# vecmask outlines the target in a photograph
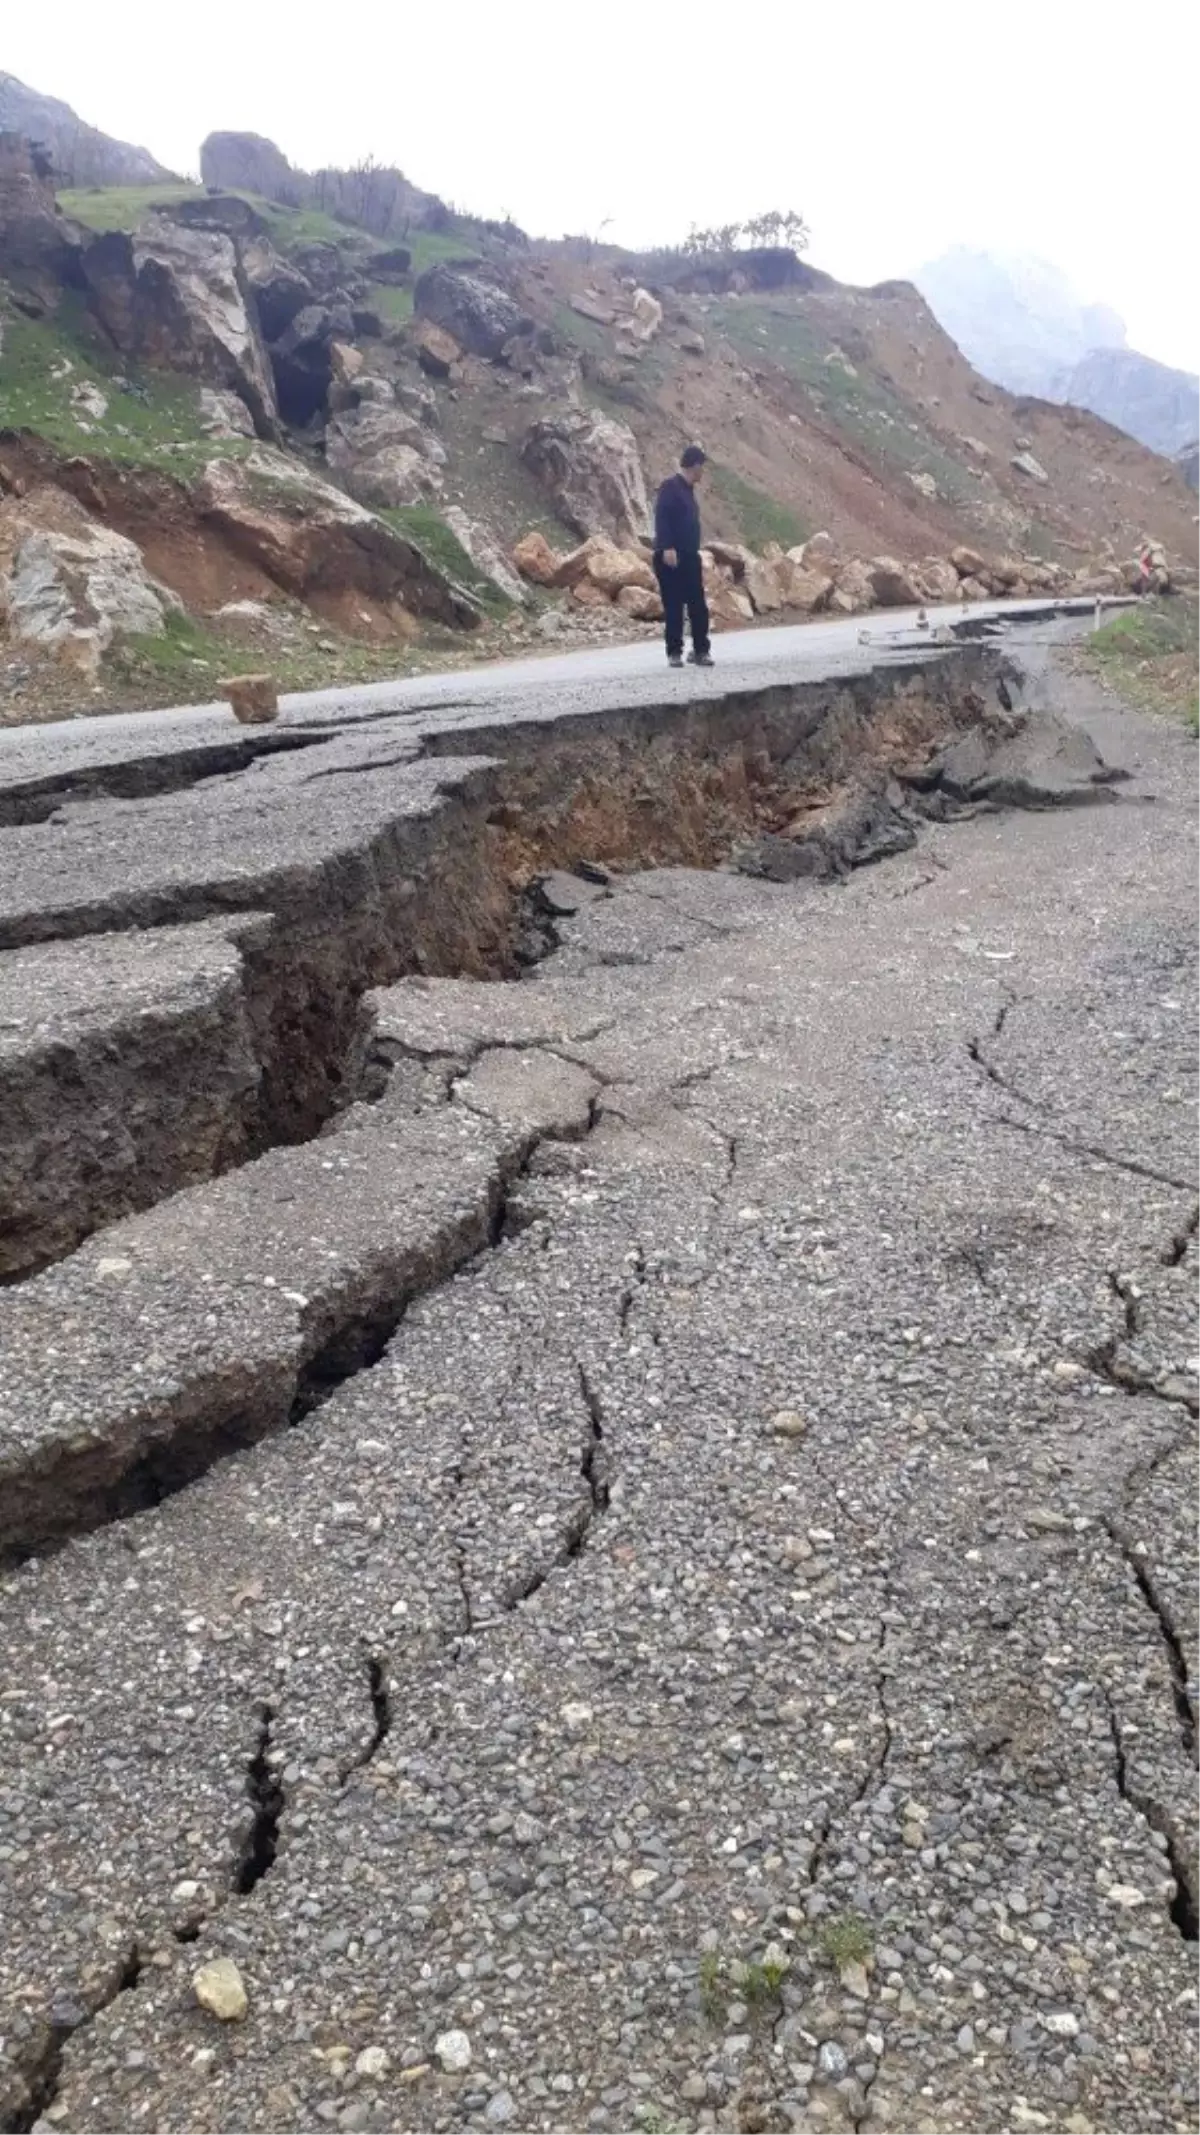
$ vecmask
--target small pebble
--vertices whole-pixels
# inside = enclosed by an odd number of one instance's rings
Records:
[[[191,1980],[197,2003],[223,2022],[242,2021],[247,2014],[249,2005],[245,1987],[236,1964],[226,1956],[210,1961],[198,1969]]]
[[[460,2029],[452,2029],[436,2037],[434,2048],[435,2056],[443,2070],[452,2073],[462,2072],[471,2065],[472,2051],[469,2036]]]

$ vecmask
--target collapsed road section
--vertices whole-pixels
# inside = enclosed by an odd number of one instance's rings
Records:
[[[1194,1230],[1190,770],[1183,738],[1079,704],[1048,649],[1013,642],[691,701],[394,714],[195,782],[87,797],[5,830],[6,1058],[57,1181],[54,1197],[23,1191],[0,1307],[3,1476],[0,2115],[9,2128],[809,2128],[1190,2126],[1195,1923]]]
[[[509,977],[538,954],[547,915],[530,889],[546,871],[588,863],[609,871],[729,863],[776,881],[839,873],[913,844],[918,821],[988,805],[1107,799],[1113,776],[1085,737],[1039,715],[1005,713],[1012,700],[998,652],[969,646],[831,678],[623,708],[466,723],[462,713],[374,720],[366,730],[273,737],[274,747],[242,755],[225,744],[83,765],[53,773],[13,781],[0,906],[4,1119],[0,1135],[0,1278],[14,1278],[60,1256],[99,1225],[283,1143],[309,1138],[359,1095],[370,1035],[362,995],[409,972]]]

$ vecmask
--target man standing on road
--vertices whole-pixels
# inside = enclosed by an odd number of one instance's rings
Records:
[[[703,473],[707,455],[695,444],[687,446],[681,456],[679,471],[661,484],[656,503],[654,567],[663,602],[667,656],[670,666],[682,667],[684,614],[686,608],[692,639],[690,661],[699,666],[713,666],[710,649],[709,614],[703,588],[700,517],[695,491]]]

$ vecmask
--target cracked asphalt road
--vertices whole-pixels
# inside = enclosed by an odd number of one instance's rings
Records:
[[[362,1221],[410,1146],[457,1168],[471,1251],[354,1365],[343,1358],[283,1431],[4,1579],[0,1887],[8,2125],[67,2129],[770,2129],[1158,2131],[1196,2126],[1194,750],[1171,731],[1082,705],[1106,755],[1135,772],[1120,807],[980,818],[927,833],[915,851],[826,888],[672,869],[624,879],[559,923],[560,948],[520,985],[410,979],[378,995],[380,1036],[396,1065],[372,1121],[350,1120],[372,1173]],[[245,2020],[223,2023],[196,2004],[193,1974],[217,1955],[234,1960],[249,1998]],[[288,1251],[335,1257],[301,1192]],[[132,1224],[84,1249],[107,1263],[138,1258]]]

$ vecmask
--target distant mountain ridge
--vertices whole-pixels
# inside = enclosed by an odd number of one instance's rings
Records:
[[[35,142],[50,153],[57,182],[67,188],[155,184],[175,176],[144,149],[118,140],[85,123],[66,102],[34,91],[11,74],[0,72],[0,132],[15,132]]]
[[[1110,306],[1081,304],[1063,273],[1049,262],[1017,256],[995,255],[960,245],[919,269],[913,278],[938,319],[976,368],[1009,391],[1087,408],[1154,450],[1171,456],[1196,437],[1199,380],[1128,347],[1124,322]]]
[[[1195,375],[1171,368],[1129,348],[1097,347],[1066,371],[1059,373],[1046,397],[1088,408],[1166,456],[1173,456],[1197,436],[1200,382]]]

